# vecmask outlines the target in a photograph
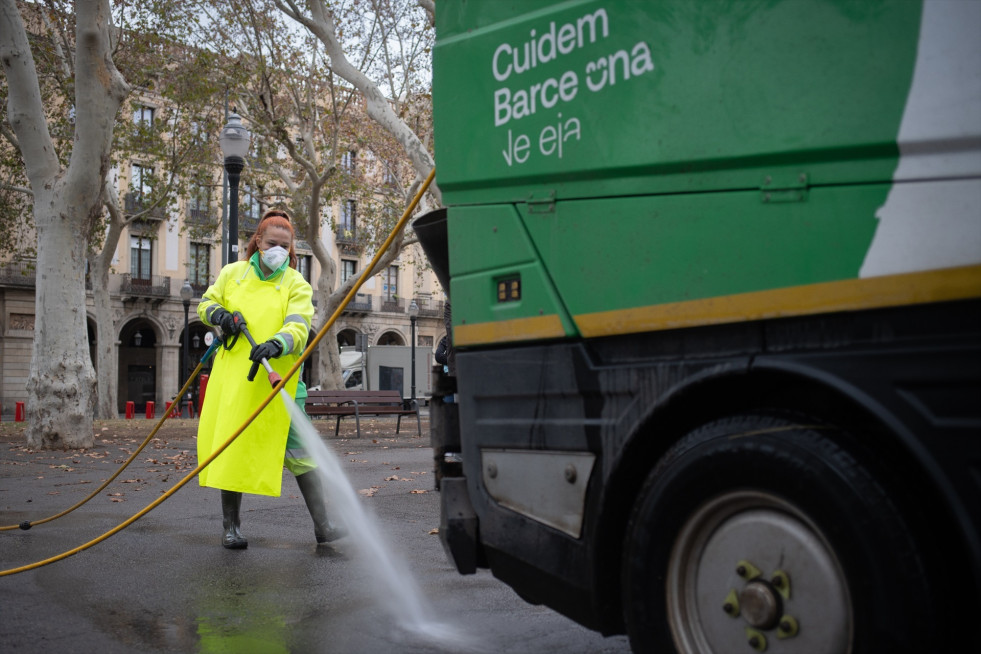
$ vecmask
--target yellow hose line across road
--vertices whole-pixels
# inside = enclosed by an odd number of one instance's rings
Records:
[[[102,535],[84,544],[55,556],[27,565],[0,571],[0,577],[16,574],[41,567],[62,560],[87,549],[107,539],[135,522],[168,499],[204,469],[231,444],[266,407],[298,370],[340,315],[344,308],[354,297],[386,250],[390,247],[396,236],[404,227],[422,197],[434,179],[435,169],[428,176],[382,246],[338,307],[303,352],[298,360],[278,384],[274,386],[269,394],[259,406],[233,434],[214,452],[183,478],[172,488],[134,515]]]

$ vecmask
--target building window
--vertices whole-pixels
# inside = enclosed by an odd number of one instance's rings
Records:
[[[386,299],[391,301],[392,300],[397,299],[398,291],[398,281],[399,267],[396,265],[391,265],[387,270],[385,274],[386,278],[384,289]]]
[[[312,255],[297,255],[298,262],[297,263],[297,269],[308,283],[311,283],[312,261]]]
[[[340,223],[338,227],[338,237],[344,240],[353,241],[356,234],[356,204],[354,200],[346,200],[342,203],[341,212]]]
[[[433,344],[433,336],[429,335],[418,335],[418,346],[424,346],[432,348]]]
[[[206,290],[210,282],[210,246],[202,243],[190,243],[188,279],[190,283],[196,292],[200,293]]]
[[[197,181],[191,185],[188,201],[188,207],[193,213],[191,214],[197,217],[207,213],[210,203],[210,185]]]
[[[141,204],[151,195],[154,170],[152,167],[139,164],[132,164],[131,171],[130,192],[137,203]]]
[[[345,283],[350,278],[355,276],[357,271],[357,262],[354,260],[341,259],[342,266],[341,275],[341,284]]]
[[[151,278],[152,249],[153,243],[152,239],[144,235],[130,236],[131,244],[131,268],[130,272],[133,283],[144,282],[144,285],[149,285]]]
[[[193,141],[197,143],[202,143],[208,141],[208,129],[206,124],[200,120],[192,120],[189,129]]]
[[[352,150],[342,153],[341,160],[341,165],[348,173],[352,173],[355,171],[356,161],[356,152]]]
[[[155,109],[149,106],[141,105],[134,110],[134,123],[143,125],[148,128],[152,126],[155,114]]]
[[[257,222],[259,215],[259,206],[256,193],[252,187],[243,183],[240,188],[239,199],[239,219],[253,222]],[[251,229],[256,229],[254,224]]]

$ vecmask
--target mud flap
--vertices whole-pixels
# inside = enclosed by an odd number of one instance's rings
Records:
[[[460,574],[472,574],[476,572],[477,567],[486,567],[485,558],[478,540],[478,519],[469,500],[466,479],[462,477],[447,477],[442,480],[440,538],[447,555],[455,564]]]

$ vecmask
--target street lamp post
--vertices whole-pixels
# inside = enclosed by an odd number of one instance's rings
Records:
[[[413,298],[408,309],[410,321],[410,338],[411,342],[410,349],[411,355],[410,359],[411,369],[411,401],[414,406],[416,402],[416,323],[419,312],[419,307]]]
[[[182,387],[188,374],[189,346],[189,312],[190,302],[193,296],[193,289],[186,278],[184,283],[180,290],[180,294],[184,309],[184,328],[183,345],[182,372],[179,383]],[[177,398],[178,404],[182,411],[181,403],[184,398]]]
[[[221,149],[224,159],[224,167],[228,175],[230,193],[229,197],[227,263],[232,263],[238,260],[238,211],[239,199],[238,192],[240,176],[245,164],[245,157],[248,152],[250,144],[250,132],[242,125],[241,118],[237,113],[232,113],[221,132],[219,139]]]

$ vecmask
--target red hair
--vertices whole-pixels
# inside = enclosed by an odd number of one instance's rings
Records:
[[[258,249],[258,245],[264,234],[266,229],[270,227],[280,227],[289,231],[291,235],[291,240],[289,250],[289,257],[290,267],[297,269],[298,260],[295,251],[296,234],[289,215],[285,210],[279,209],[270,209],[265,212],[260,220],[256,233],[250,238],[247,246],[246,255],[247,259],[252,257]]]

